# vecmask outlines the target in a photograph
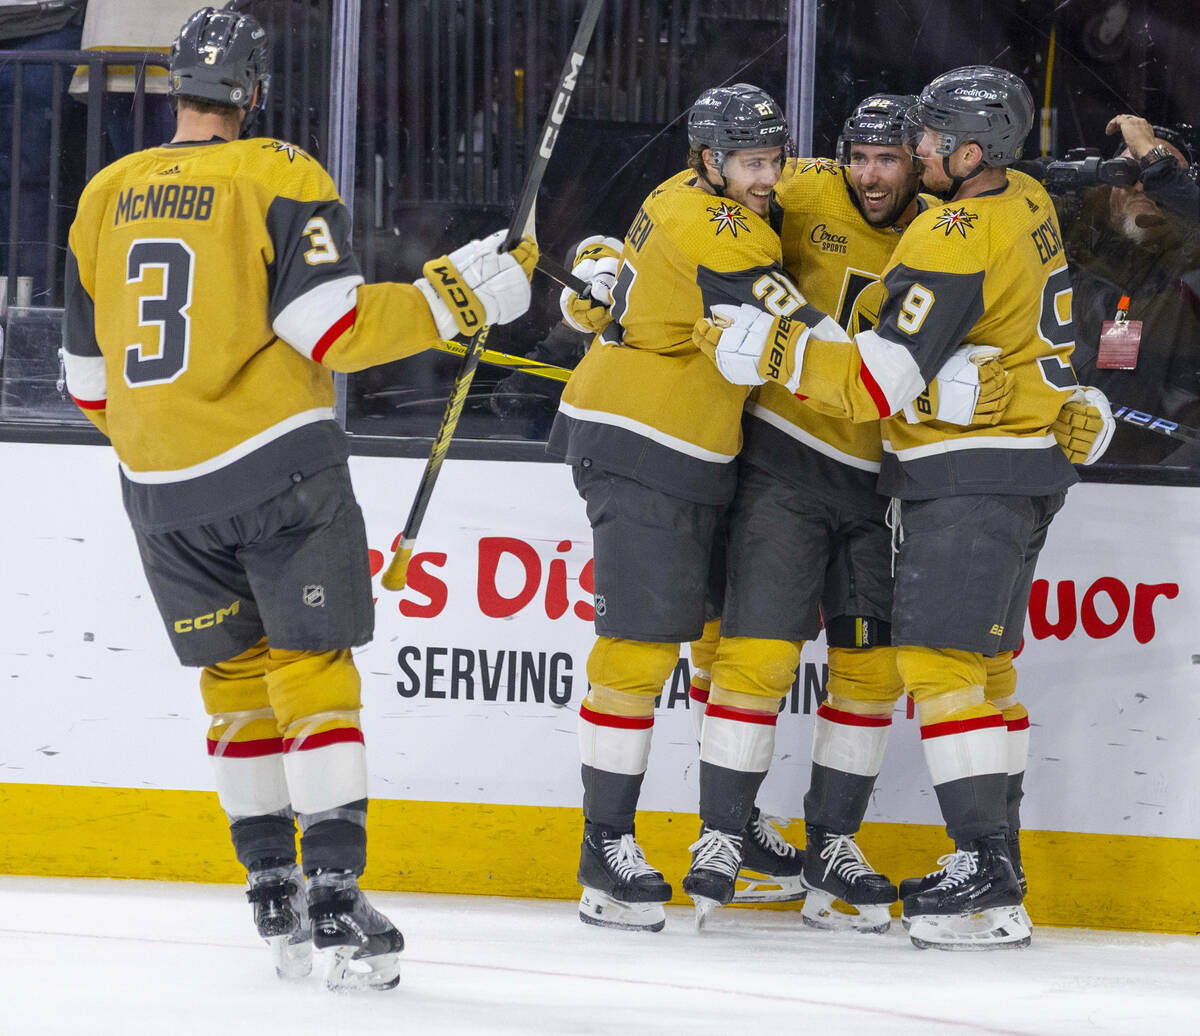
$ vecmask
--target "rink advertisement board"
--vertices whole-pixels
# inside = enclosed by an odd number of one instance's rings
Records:
[[[383,591],[377,578],[402,527],[423,461],[355,457],[350,468],[366,516],[377,598],[375,640],[355,654],[363,679],[373,822],[404,808],[406,825],[470,823],[480,838],[527,823],[556,845],[542,857],[565,861],[561,885],[495,887],[530,894],[572,894],[580,790],[575,718],[584,695],[593,605],[590,531],[566,468],[553,464],[452,461],[444,466],[402,593]],[[1200,841],[1200,648],[1194,617],[1200,613],[1200,527],[1194,518],[1200,491],[1186,488],[1080,485],[1071,491],[1042,557],[1018,663],[1020,697],[1031,711],[1032,741],[1023,817],[1034,859],[1086,844],[1100,880],[1139,853],[1179,871],[1181,892],[1195,882]],[[207,726],[193,672],[177,667],[144,581],[121,504],[114,456],[100,447],[0,443],[0,476],[14,492],[3,515],[5,566],[2,615],[8,719],[0,731],[1,790],[10,811],[49,796],[69,818],[73,790],[92,811],[104,789],[207,794],[212,786],[203,740]],[[686,650],[660,699],[642,807],[656,822],[679,821],[669,838],[685,853],[693,832],[698,789]],[[863,838],[885,846],[940,823],[916,728],[902,699]],[[812,715],[823,689],[825,653],[821,639],[804,647],[802,664],[778,727],[776,756],[759,802],[769,812],[798,819],[808,778]]]

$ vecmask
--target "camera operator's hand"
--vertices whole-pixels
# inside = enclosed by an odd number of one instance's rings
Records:
[[[1139,160],[1155,146],[1156,140],[1153,128],[1147,120],[1131,114],[1120,114],[1110,120],[1106,127],[1106,134],[1111,135],[1120,132],[1133,158]]]

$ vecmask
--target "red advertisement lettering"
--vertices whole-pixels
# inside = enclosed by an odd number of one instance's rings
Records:
[[[531,545],[521,540],[508,537],[484,537],[479,542],[479,554],[477,588],[478,601],[481,611],[489,617],[504,618],[514,615],[529,603],[537,592],[541,578],[541,561],[537,553]],[[514,597],[504,597],[496,587],[496,579],[501,560],[507,555],[515,557],[524,568],[524,585]]]
[[[1077,624],[1087,636],[1096,640],[1112,637],[1130,621],[1135,640],[1142,645],[1151,641],[1157,633],[1153,607],[1158,598],[1175,599],[1180,591],[1177,583],[1136,584],[1132,592],[1123,581],[1115,577],[1099,577],[1078,597],[1076,583],[1072,580],[1059,581],[1056,588],[1057,617],[1052,621],[1048,613],[1049,581],[1037,578],[1032,584],[1028,609],[1029,629],[1035,639],[1043,640],[1052,636],[1064,641],[1074,634]]]
[[[447,560],[447,553],[418,553],[413,555],[408,566],[405,591],[410,590],[423,595],[427,598],[427,603],[421,604],[402,598],[399,603],[399,610],[404,616],[412,618],[431,618],[441,613],[447,603],[448,591],[446,583],[437,576],[427,570],[426,566],[443,567]]]

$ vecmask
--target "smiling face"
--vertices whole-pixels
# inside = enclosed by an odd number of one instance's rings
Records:
[[[873,226],[883,228],[892,226],[899,222],[911,204],[919,184],[919,166],[904,147],[852,143],[849,147],[849,160],[846,167],[848,180],[866,220]]]
[[[711,151],[705,155],[712,173],[725,179],[724,196],[742,205],[764,218],[768,215],[772,193],[781,176],[784,161],[782,149],[777,147],[736,150],[726,156],[723,170],[718,172],[711,162]]]

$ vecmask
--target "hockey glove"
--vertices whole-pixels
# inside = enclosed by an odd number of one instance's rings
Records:
[[[903,413],[908,423],[920,423],[934,420],[961,426],[989,426],[999,422],[1012,399],[1015,379],[999,364],[1000,348],[966,344],[952,354],[923,393],[904,408]]]
[[[565,322],[574,329],[591,334],[601,333],[611,320],[612,290],[621,260],[622,242],[614,238],[602,236],[591,236],[580,242],[576,247],[571,273],[589,285],[589,291],[581,296],[565,286],[560,295],[560,306]]]
[[[500,230],[482,240],[475,240],[449,254],[429,261],[423,267],[423,277],[414,282],[428,303],[440,335],[445,339],[474,336],[486,325],[508,323],[526,313],[531,299],[530,279],[538,257],[538,246],[531,237],[525,236],[510,253],[497,251],[508,230]]]
[[[1115,431],[1116,424],[1106,397],[1098,388],[1079,386],[1064,404],[1051,427],[1052,433],[1072,464],[1090,465],[1100,458],[1107,448]]]
[[[807,325],[798,320],[775,316],[748,304],[737,305],[713,305],[711,319],[700,319],[693,325],[693,342],[701,351],[713,358],[721,374],[733,385],[762,385],[769,379],[777,381],[794,394],[797,390],[808,332]]]

